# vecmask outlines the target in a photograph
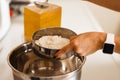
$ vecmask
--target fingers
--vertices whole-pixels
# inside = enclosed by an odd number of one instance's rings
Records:
[[[55,54],[55,57],[58,58],[62,55],[67,53],[68,52],[72,49],[72,46],[69,44],[64,47],[59,51]]]

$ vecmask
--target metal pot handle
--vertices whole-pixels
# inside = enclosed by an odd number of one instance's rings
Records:
[[[80,59],[82,61],[84,61],[84,56],[80,56],[77,54],[73,54]]]
[[[48,0],[43,1],[45,2],[35,1],[34,2],[34,3],[37,7],[42,8],[47,8],[49,6],[48,1]]]
[[[73,54],[80,59],[82,64],[81,65],[79,68],[80,70],[81,68],[85,62],[86,60],[86,56],[80,56],[76,53],[77,54]]]

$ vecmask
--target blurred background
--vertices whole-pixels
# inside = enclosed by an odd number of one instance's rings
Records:
[[[62,6],[63,11],[62,18],[62,26],[73,30],[77,33],[80,33],[90,31],[102,31],[109,32],[113,33],[117,35],[120,35],[120,12],[119,12],[112,10],[106,8],[87,1],[85,0],[49,0],[48,2],[56,4]],[[25,42],[24,39],[24,6],[25,6],[34,1],[35,0],[0,0],[0,60],[0,71],[2,72],[0,75],[0,80],[13,80],[11,77],[12,75],[10,71],[11,70],[7,63],[6,58],[7,60],[7,54],[11,52],[10,51],[21,43]],[[115,59],[113,54],[113,56],[111,56],[105,55],[100,52],[96,52],[96,54],[89,56],[84,68],[82,80],[119,80],[120,78],[119,74],[120,72],[120,55],[115,56]],[[4,66],[4,70],[3,68]]]

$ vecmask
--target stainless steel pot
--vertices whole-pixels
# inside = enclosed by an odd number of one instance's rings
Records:
[[[22,44],[13,50],[8,56],[8,63],[11,68],[13,72],[14,80],[80,80],[81,76],[81,69],[84,63],[85,63],[85,59],[87,58],[84,57],[80,57],[80,56],[78,57],[73,55],[67,58],[60,60],[51,59],[45,58],[38,56],[35,54],[33,49],[35,48],[32,47],[32,43],[26,43]]]
[[[65,54],[63,55],[65,56],[60,59],[54,59],[54,54],[60,49],[50,49],[40,46],[35,43],[35,40],[37,40],[41,37],[47,35],[59,35],[65,38],[69,38],[68,39],[72,36],[76,35],[77,34],[68,29],[64,28],[45,28],[47,29],[43,29],[36,31],[33,35],[33,39],[32,43],[25,43],[19,46],[11,52],[9,56],[8,57],[8,62],[13,71],[14,79],[15,80],[80,80],[81,76],[81,69],[85,61],[85,57],[77,56],[75,52],[72,50]]]

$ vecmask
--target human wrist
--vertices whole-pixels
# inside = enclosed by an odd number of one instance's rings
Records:
[[[100,34],[100,41],[101,45],[100,49],[102,49],[105,42],[106,41],[107,33],[103,32],[100,32],[99,36]]]
[[[115,48],[115,52],[120,53],[120,36],[115,36],[115,44],[116,44]]]

